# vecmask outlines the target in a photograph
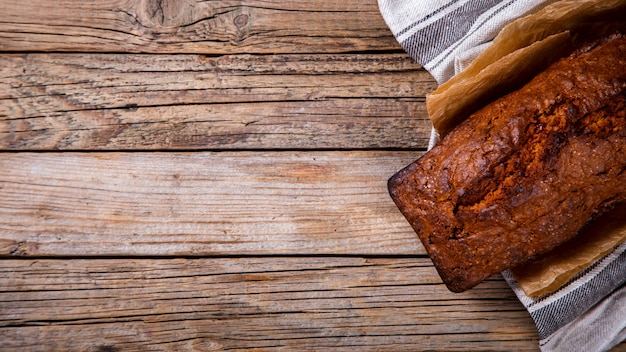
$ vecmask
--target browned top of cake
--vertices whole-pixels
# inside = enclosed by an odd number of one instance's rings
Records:
[[[572,238],[589,219],[626,197],[626,35],[616,34],[581,49],[552,65],[519,90],[499,99],[475,113],[455,129],[438,145],[418,160],[392,177],[388,183],[391,196],[418,234],[444,281],[452,291],[459,292],[470,288],[489,276],[521,263]]]

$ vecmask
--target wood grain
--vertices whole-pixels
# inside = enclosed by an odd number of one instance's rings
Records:
[[[0,351],[11,351],[25,348],[31,351],[56,350],[109,351],[178,350],[292,350],[373,351],[378,350],[409,351],[422,350],[465,351],[469,348],[485,351],[537,351],[536,331],[531,318],[501,278],[490,280],[463,294],[452,294],[442,285],[428,258],[267,258],[76,260],[0,260],[0,341]]]
[[[345,152],[95,153],[0,153],[0,255],[71,256],[98,255],[218,255],[255,254],[269,255],[354,254],[390,255],[425,253],[417,237],[388,196],[386,182],[393,173],[420,156],[417,152],[356,152]]]
[[[386,26],[375,1],[352,0],[335,2],[321,0],[303,1],[206,1],[184,0],[138,0],[116,1],[60,1],[52,2],[44,0],[30,1],[4,0],[0,17],[0,48],[6,51],[130,52],[157,53],[195,53],[212,54],[235,53],[274,53],[349,52],[375,50],[398,50],[399,46]]]
[[[0,150],[91,150],[298,149],[425,148],[431,127],[424,105],[425,95],[435,88],[435,82],[429,74],[403,54],[321,55],[234,55],[211,57],[194,55],[50,54],[16,55],[0,55]]]

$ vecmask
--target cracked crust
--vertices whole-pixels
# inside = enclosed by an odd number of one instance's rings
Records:
[[[520,89],[497,100],[477,112],[446,136],[442,142],[418,160],[389,179],[389,190],[393,199],[419,236],[442,278],[451,291],[460,292],[469,289],[488,277],[550,250],[574,237],[587,222],[618,203],[626,201],[626,35],[615,34],[582,49],[555,63]]]

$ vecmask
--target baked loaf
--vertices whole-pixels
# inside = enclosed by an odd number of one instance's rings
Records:
[[[418,160],[397,173],[388,182],[390,194],[401,211],[416,231],[444,282],[451,291],[460,292],[471,288],[489,276],[520,264],[573,238],[587,222],[626,199],[626,36],[620,32],[589,44],[551,65],[521,88],[489,104],[472,115],[448,134],[440,143]]]

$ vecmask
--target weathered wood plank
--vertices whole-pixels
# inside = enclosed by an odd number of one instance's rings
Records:
[[[181,53],[243,53],[327,52],[347,52],[371,50],[394,50],[400,48],[381,17],[376,1],[351,0],[338,2],[320,0],[306,1],[252,1],[139,0],[86,2],[77,0],[51,2],[46,0],[30,1],[4,0],[0,14],[0,48],[6,51],[63,51]]]
[[[0,260],[0,350],[85,350],[89,351],[184,350],[230,350],[263,349],[352,351],[381,350],[407,351],[422,350],[480,350],[505,351],[538,350],[536,332],[531,318],[502,279],[490,280],[463,294],[453,294],[443,287],[429,259],[393,259],[304,257],[292,258],[74,260]]]
[[[131,255],[338,254],[425,254],[415,234],[388,196],[386,182],[391,175],[418,157],[419,152],[240,152],[148,153],[0,153],[0,255]]]
[[[426,148],[430,126],[423,98],[436,86],[432,77],[403,54],[335,55],[231,55],[216,57],[189,55],[40,54],[15,55],[0,55],[0,150],[38,150],[201,149],[287,149]]]

